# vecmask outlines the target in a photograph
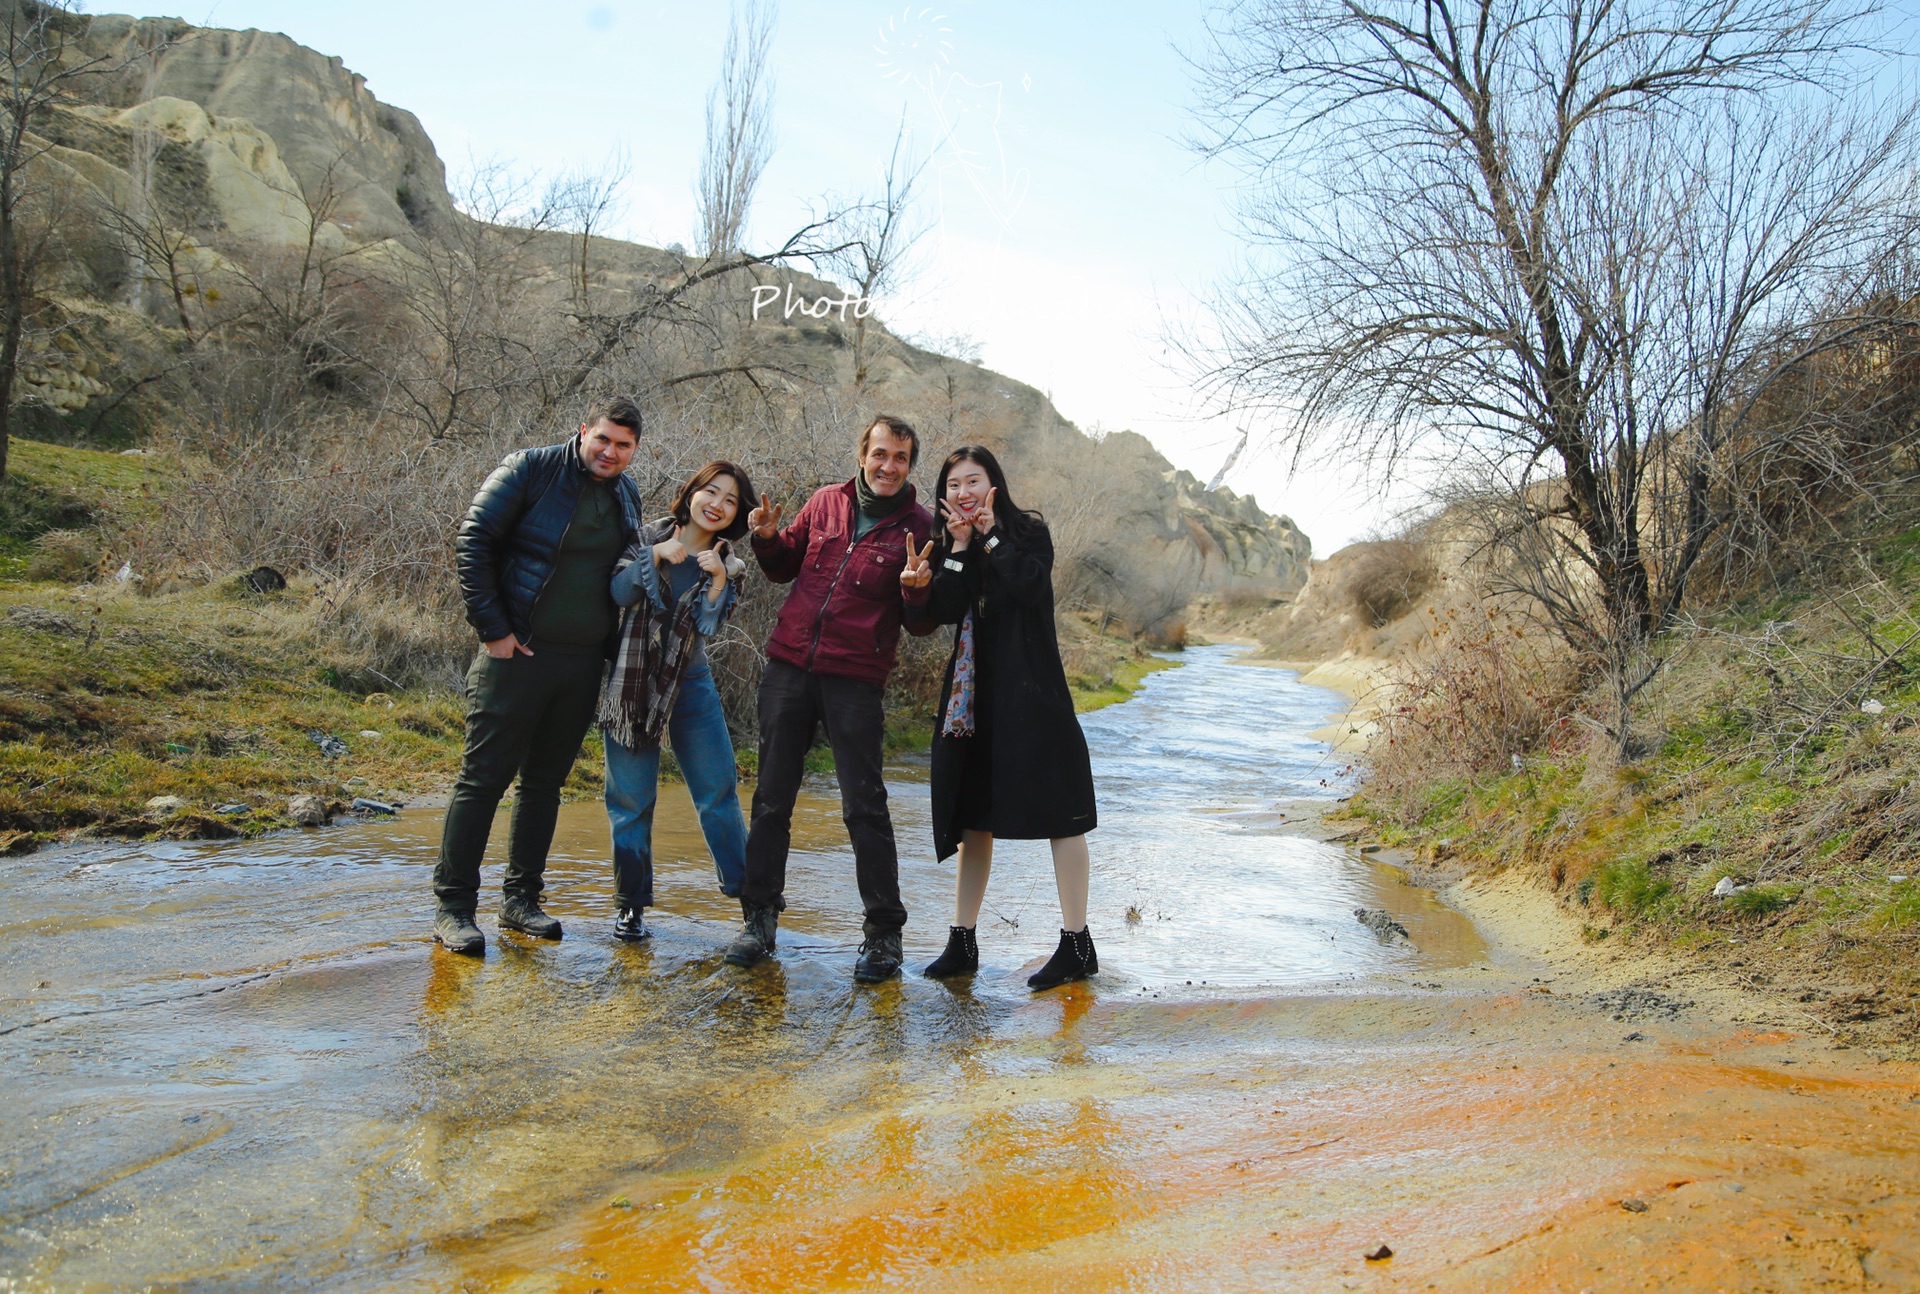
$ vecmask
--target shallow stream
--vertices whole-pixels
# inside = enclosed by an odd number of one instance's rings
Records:
[[[568,925],[560,944],[497,937],[484,899],[485,960],[456,959],[426,943],[437,813],[245,842],[64,847],[8,862],[0,941],[0,1083],[11,1108],[0,1143],[0,1288],[784,1289],[866,1285],[1125,1288],[1248,1287],[1360,1270],[1360,1240],[1423,1219],[1448,1263],[1573,1198],[1607,1153],[1477,1142],[1442,1113],[1485,1101],[1532,1129],[1531,1102],[1575,1092],[1598,1064],[1539,999],[1487,999],[1440,989],[1497,973],[1471,923],[1386,865],[1285,830],[1289,802],[1344,793],[1344,774],[1309,734],[1342,709],[1341,698],[1212,646],[1151,677],[1139,697],[1085,718],[1100,796],[1091,921],[1103,967],[1095,982],[1034,997],[1022,979],[1055,943],[1058,918],[1044,843],[1002,845],[980,930],[983,970],[971,984],[849,982],[860,918],[836,796],[823,778],[800,806],[779,960],[745,974],[719,962],[738,909],[719,895],[683,788],[667,787],[655,833],[660,862],[653,941],[632,947],[611,939],[607,829],[597,804],[567,806],[550,865],[548,907]],[[930,858],[924,758],[890,770],[913,969],[938,952],[949,917],[951,871]],[[1533,1012],[1555,1040],[1538,1069],[1491,1079],[1487,1051]],[[1492,1183],[1513,1198],[1470,1225],[1445,1210]],[[1384,943],[1355,920],[1355,908],[1386,909],[1412,937]],[[1379,1146],[1356,1130],[1390,1103],[1404,1111]]]

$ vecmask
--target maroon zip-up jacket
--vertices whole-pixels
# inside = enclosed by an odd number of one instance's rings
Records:
[[[929,589],[906,590],[900,584],[909,534],[917,550],[927,542],[934,521],[917,503],[913,486],[907,484],[908,502],[856,540],[853,536],[857,502],[853,480],[819,489],[788,526],[770,538],[752,537],[751,546],[765,575],[776,583],[793,583],[767,646],[767,657],[813,672],[883,685],[896,661],[900,628],[924,637],[936,628],[927,611]]]

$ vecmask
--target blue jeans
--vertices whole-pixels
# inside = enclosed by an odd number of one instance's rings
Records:
[[[738,798],[735,755],[716,688],[708,669],[702,667],[683,676],[668,723],[668,733],[712,854],[722,893],[737,898],[743,886],[746,830]],[[653,904],[652,822],[657,798],[660,749],[631,750],[609,737],[605,742],[607,771],[605,799],[612,830],[616,897],[620,907],[644,908]]]

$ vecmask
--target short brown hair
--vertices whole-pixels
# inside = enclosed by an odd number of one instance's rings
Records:
[[[627,428],[632,431],[637,439],[641,435],[642,417],[640,408],[630,396],[616,395],[602,399],[589,407],[583,420],[583,425],[590,428],[602,421],[608,421]]]
[[[678,525],[689,525],[691,519],[690,502],[693,495],[722,475],[732,476],[736,483],[739,497],[736,515],[732,523],[719,533],[719,538],[736,541],[747,532],[749,512],[759,506],[759,499],[745,470],[728,460],[715,460],[697,471],[685,484],[676,496],[671,509],[671,517]]]
[[[862,433],[857,450],[858,456],[862,461],[869,448],[872,430],[876,427],[883,427],[893,436],[907,440],[910,445],[910,471],[917,463],[921,445],[916,430],[904,418],[882,413],[873,416]]]

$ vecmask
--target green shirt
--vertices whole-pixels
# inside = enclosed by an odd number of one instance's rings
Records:
[[[584,485],[565,533],[552,572],[535,605],[531,620],[532,648],[537,652],[542,645],[560,650],[601,651],[614,626],[614,609],[609,589],[612,572],[624,541],[618,497],[609,483],[590,482]]]

